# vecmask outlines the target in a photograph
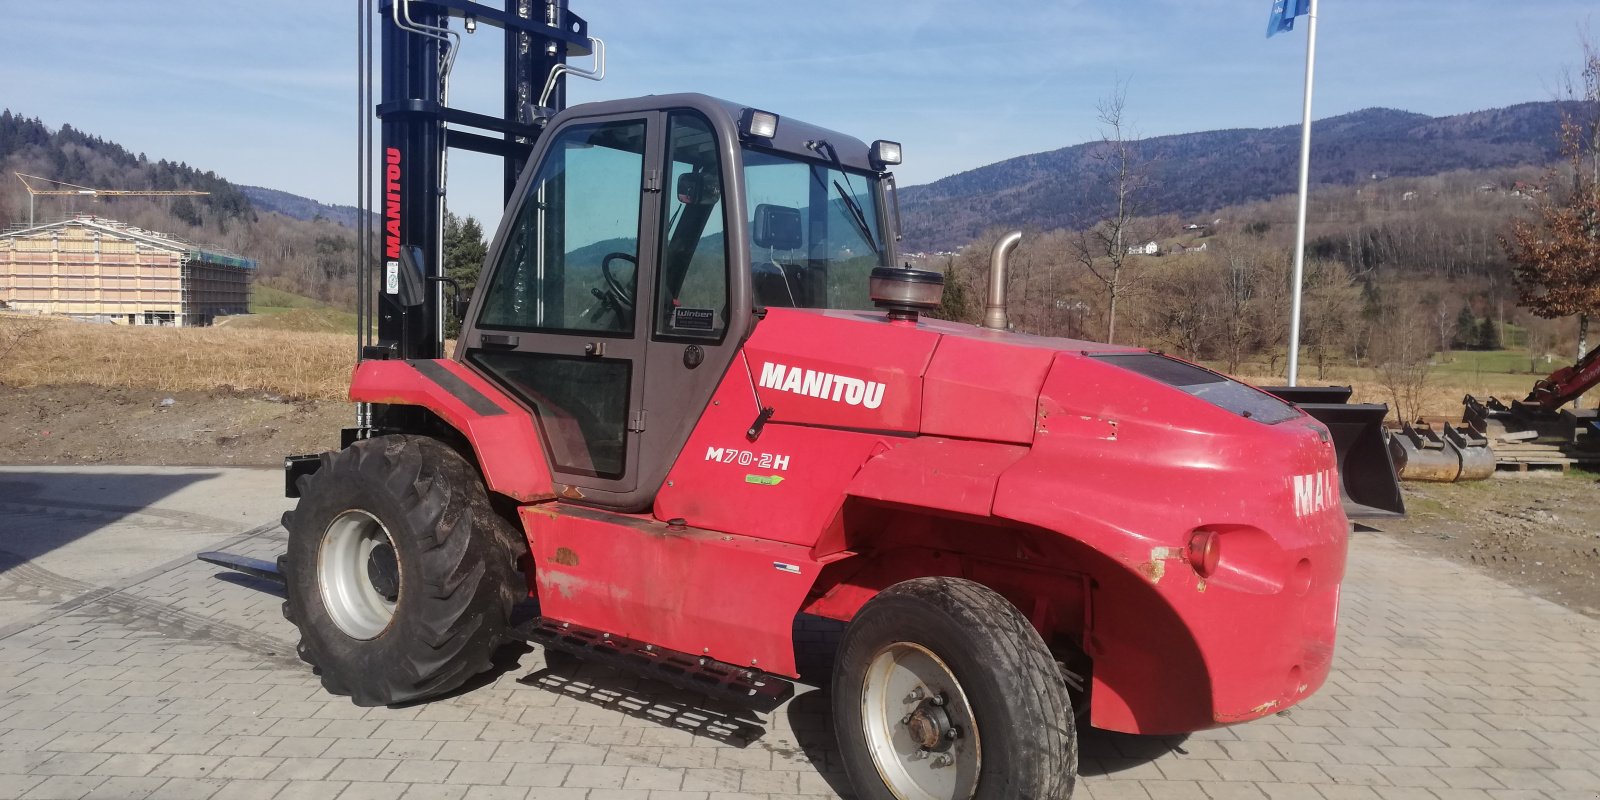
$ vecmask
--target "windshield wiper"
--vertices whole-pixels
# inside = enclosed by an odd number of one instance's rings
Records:
[[[863,239],[881,259],[883,256],[871,232],[863,211],[855,199],[845,189],[838,180],[834,180],[833,185],[836,191],[850,213],[850,217]]]

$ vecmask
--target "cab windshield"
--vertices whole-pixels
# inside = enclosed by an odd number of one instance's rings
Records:
[[[873,307],[869,297],[870,270],[887,263],[874,177],[823,164],[757,150],[745,150],[744,165],[754,296],[760,306],[865,310]]]

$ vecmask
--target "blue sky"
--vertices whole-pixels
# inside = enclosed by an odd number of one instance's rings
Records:
[[[897,139],[906,145],[901,183],[921,183],[1013,156],[1073,145],[1096,136],[1095,103],[1120,80],[1127,84],[1127,113],[1143,135],[1292,124],[1299,119],[1304,52],[1304,20],[1293,34],[1264,39],[1270,0],[1074,0],[1016,2],[837,0],[769,4],[734,0],[573,0],[573,7],[609,45],[609,75],[603,83],[573,82],[573,101],[700,90],[870,139]],[[0,105],[58,126],[65,122],[154,157],[181,160],[241,183],[264,185],[336,203],[354,202],[354,1],[113,0],[0,1],[6,21],[0,55]],[[1315,115],[1320,118],[1376,105],[1438,115],[1551,98],[1565,66],[1578,63],[1577,26],[1596,14],[1592,0],[1322,0]],[[466,43],[451,91],[454,106],[491,112],[499,106],[497,32],[484,27]],[[487,158],[452,155],[451,208],[491,220],[499,218],[499,181]]]

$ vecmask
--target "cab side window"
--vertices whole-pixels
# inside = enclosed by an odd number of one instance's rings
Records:
[[[629,120],[570,126],[557,135],[533,181],[492,276],[478,324],[482,328],[554,332],[631,334],[634,325],[640,212],[646,122]]]
[[[720,340],[726,328],[728,303],[726,242],[723,228],[722,173],[716,141],[709,122],[696,112],[678,111],[670,115],[666,156],[667,195],[664,199],[661,227],[662,257],[655,326],[657,336],[698,338]]]

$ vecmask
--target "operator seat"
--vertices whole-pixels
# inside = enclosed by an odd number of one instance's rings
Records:
[[[762,307],[782,307],[791,308],[799,306],[788,271],[784,265],[770,259],[763,261],[757,261],[752,268],[752,284],[756,301]]]

